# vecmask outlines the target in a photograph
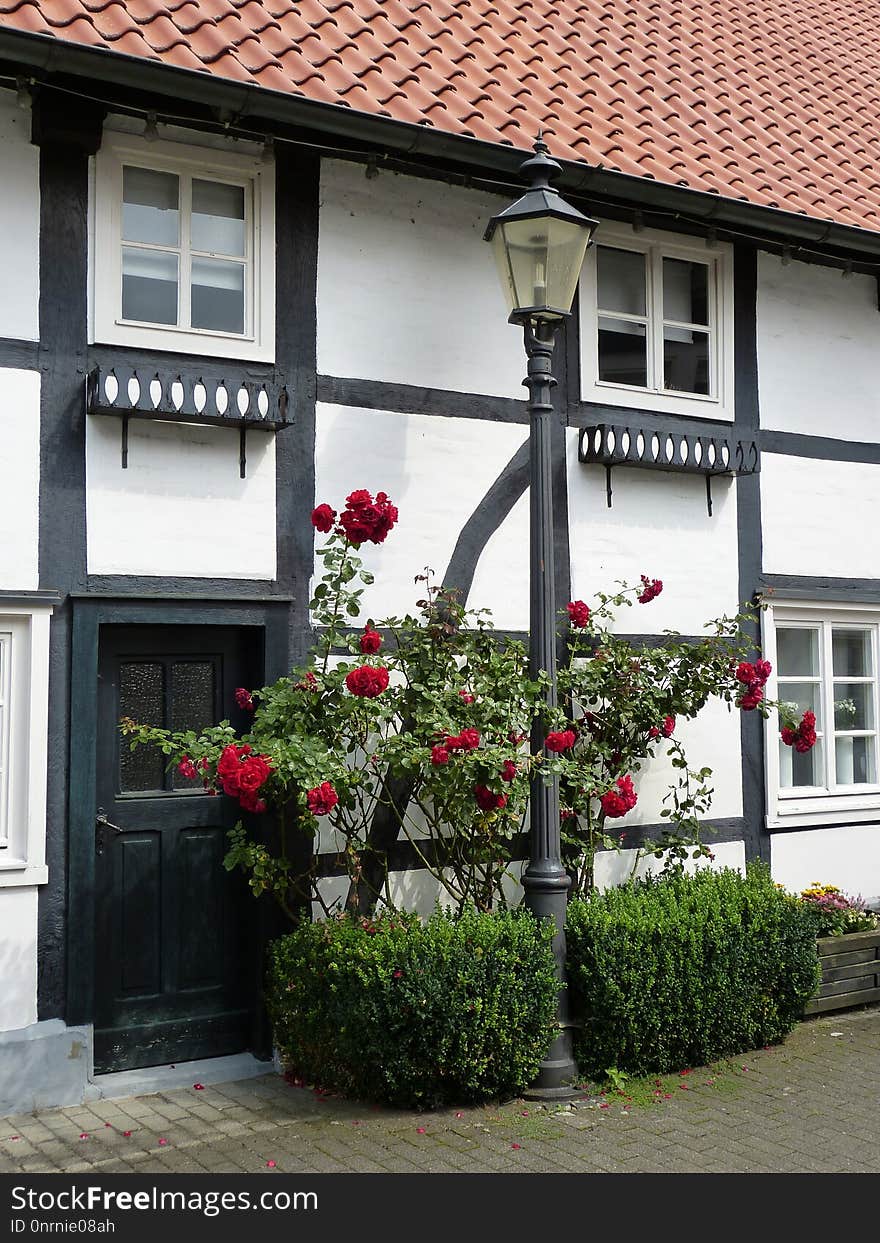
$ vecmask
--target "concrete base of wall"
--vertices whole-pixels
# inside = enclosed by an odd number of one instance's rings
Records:
[[[150,1094],[190,1086],[195,1082],[214,1084],[249,1078],[279,1071],[274,1061],[259,1061],[248,1053],[101,1075],[93,1075],[92,1026],[68,1027],[61,1019],[52,1019],[21,1029],[0,1033],[0,1116],[29,1113],[41,1109],[78,1105],[88,1101]]]
[[[25,1028],[0,1033],[0,1115],[25,1113],[44,1108],[80,1104],[85,1099],[92,1067],[91,1029],[87,1027],[68,1027],[60,1018],[37,1023]]]

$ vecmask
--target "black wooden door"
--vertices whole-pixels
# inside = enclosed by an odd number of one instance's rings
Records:
[[[200,782],[184,779],[156,747],[131,749],[117,728],[122,717],[175,729],[197,729],[227,718],[240,728],[248,723],[233,701],[236,686],[252,687],[261,675],[262,655],[255,630],[208,626],[102,627],[98,697],[96,863],[95,1070],[103,1072],[237,1053],[252,1045],[258,968],[253,899],[241,875],[223,869],[227,831],[241,814],[237,802],[205,793]]]

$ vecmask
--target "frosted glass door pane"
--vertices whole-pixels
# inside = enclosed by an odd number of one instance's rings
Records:
[[[215,723],[216,718],[215,695],[215,666],[213,661],[176,661],[172,667],[171,728],[176,731],[191,731],[199,732]],[[202,789],[201,778],[190,779],[184,778],[175,767],[172,773],[172,785],[175,790],[186,789]]]
[[[129,717],[139,724],[165,727],[164,670],[160,663],[126,663],[120,668],[119,707],[120,718]],[[159,791],[163,788],[166,762],[163,754],[153,745],[136,747],[132,752],[128,740],[122,736],[120,740],[120,791],[125,792]]]
[[[244,257],[245,251],[245,192],[243,187],[194,179],[192,185],[192,248],[197,251],[205,251],[232,256]]]
[[[219,260],[194,258],[192,265],[192,327],[240,334],[244,332],[244,265]]]
[[[175,325],[178,319],[178,260],[176,255],[157,251],[123,248],[123,281],[122,315],[125,320]]]
[[[635,315],[646,315],[646,271],[645,254],[599,246],[597,252],[598,305],[600,310]]]
[[[647,356],[646,329],[644,325],[633,322],[600,317],[598,334],[599,380],[643,387],[647,386]]]
[[[833,672],[836,677],[855,677],[872,676],[872,657],[869,631],[834,630],[832,636]]]
[[[161,245],[177,245],[179,241],[179,178],[174,174],[132,167],[123,167],[123,200],[122,235],[124,240]]]
[[[818,637],[818,630],[813,629],[780,627],[776,632],[777,642],[777,672],[780,677],[819,677]]]

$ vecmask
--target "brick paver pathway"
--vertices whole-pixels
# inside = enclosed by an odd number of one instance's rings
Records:
[[[649,1084],[647,1100],[628,1102],[624,1096],[588,1097],[564,1109],[525,1101],[423,1114],[377,1108],[294,1088],[275,1074],[240,1082],[181,1090],[0,1119],[0,1172],[162,1173],[319,1172],[880,1172],[880,1007],[804,1022],[781,1047],[745,1054],[717,1068],[666,1077],[661,1089]]]

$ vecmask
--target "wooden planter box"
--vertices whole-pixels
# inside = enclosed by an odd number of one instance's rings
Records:
[[[818,993],[805,1007],[804,1014],[809,1015],[842,1009],[880,1000],[880,928],[874,930],[820,939],[817,944],[822,974]]]

